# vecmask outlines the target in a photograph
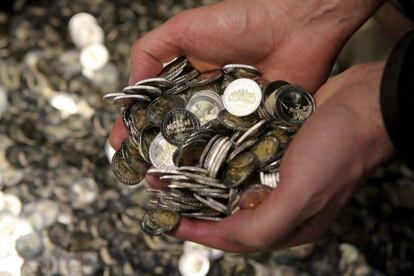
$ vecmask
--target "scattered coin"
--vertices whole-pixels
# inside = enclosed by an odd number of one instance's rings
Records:
[[[80,61],[82,66],[84,70],[90,71],[94,71],[98,70],[102,68],[108,63],[109,59],[109,53],[107,49],[104,45],[100,44],[92,44],[82,49],[80,56]]]
[[[179,269],[180,273],[184,276],[206,276],[210,269],[210,262],[207,256],[206,255],[195,252],[190,252],[192,253],[185,254],[180,257],[179,262]]]
[[[19,237],[16,241],[16,250],[20,256],[26,259],[32,258],[40,254],[43,250],[43,244],[42,237],[39,233],[35,232]]]

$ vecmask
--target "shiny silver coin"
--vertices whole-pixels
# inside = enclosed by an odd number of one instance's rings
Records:
[[[143,102],[151,102],[151,98],[147,96],[143,95],[130,95],[122,94],[124,95],[117,96],[112,99],[113,103],[126,107],[138,102],[142,101]]]
[[[261,171],[266,172],[275,172],[279,171],[279,170],[281,159],[278,159],[270,163],[261,169]]]
[[[182,171],[181,170],[180,174],[188,178],[188,179],[196,181],[196,182],[202,180],[200,181],[205,181],[217,183],[219,182],[219,180],[213,177],[203,175],[195,173],[188,172]]]
[[[233,150],[231,152],[226,160],[226,163],[228,163],[232,160],[237,156],[243,152],[249,149],[255,144],[258,142],[258,139],[253,138],[248,140],[247,140],[238,146]]]
[[[191,182],[173,181],[168,185],[169,188],[173,188],[178,189],[183,188],[190,189],[195,188],[204,189],[205,187],[205,185],[201,184],[195,184]]]
[[[267,120],[261,120],[250,128],[244,133],[239,137],[235,143],[236,146],[238,146],[248,139],[255,136],[259,133],[261,132],[268,122]]]
[[[223,219],[224,218],[218,217],[222,215],[222,213],[214,210],[209,209],[205,209],[205,210],[198,212],[185,212],[181,213],[181,216],[189,218],[193,218],[206,220],[219,221]]]
[[[289,85],[289,83],[285,81],[281,80],[275,80],[277,81],[270,82],[266,87],[264,90],[264,99],[265,99],[274,92],[275,92],[280,88],[286,85]]]
[[[148,78],[150,79],[145,79],[137,82],[135,85],[135,86],[144,85],[150,86],[157,87],[163,90],[171,88],[173,85],[174,84],[170,81],[164,78]]]
[[[219,153],[214,160],[210,161],[212,162],[210,175],[213,177],[216,177],[220,169],[227,157],[229,152],[233,146],[233,142],[230,140],[229,140],[220,148]]]
[[[279,129],[282,130],[291,136],[295,134],[298,130],[300,126],[298,125],[290,125],[284,122],[271,120],[270,122],[269,120],[269,127],[271,127],[275,129]]]
[[[229,195],[227,205],[227,215],[229,215],[233,214],[238,211],[239,211],[238,203],[240,199],[240,193],[238,189],[236,188],[233,188],[229,189]]]
[[[233,115],[241,117],[251,114],[257,110],[261,103],[262,97],[262,92],[260,86],[254,81],[250,79],[245,78],[241,78],[234,81],[229,84],[225,90],[222,97],[224,106],[227,111]]]
[[[221,213],[227,213],[227,209],[224,205],[217,201],[209,197],[204,198],[196,193],[194,193],[193,196],[207,207],[208,207]]]
[[[176,95],[181,95],[179,96],[186,100],[187,98],[187,92],[189,88],[189,84],[188,83],[184,83],[180,85],[175,87],[175,91],[173,93]]]
[[[122,92],[126,94],[139,95],[143,95],[151,97],[157,97],[161,95],[162,93],[161,89],[153,86],[145,85],[136,85],[132,86],[128,86],[123,89]]]
[[[228,64],[223,67],[223,70],[225,73],[233,75],[239,78],[253,78],[261,75],[261,73],[260,69],[250,65],[238,64]]]
[[[167,174],[179,174],[179,170],[178,172],[175,168],[168,169],[160,168],[153,167],[153,168],[148,169],[147,174],[155,176],[159,176]]]
[[[163,135],[160,132],[155,138],[151,144],[149,150],[149,156],[152,164],[155,168],[165,170],[175,169],[176,166],[173,161],[173,155],[177,148],[176,146],[170,143],[164,139]]]
[[[198,76],[200,72],[196,69],[195,68],[191,68],[189,72],[184,74],[177,78],[173,80],[176,86],[180,86],[184,84],[188,87],[190,87],[191,81]]]
[[[115,93],[108,93],[103,96],[103,100],[111,104],[115,103],[114,102],[114,99],[119,96],[123,96],[124,94],[125,93],[117,92]]]
[[[193,87],[198,87],[206,85],[214,82],[218,80],[222,77],[222,71],[220,70],[211,70],[200,73],[196,78],[195,78],[191,81],[190,86]]]
[[[215,93],[210,91],[203,91],[194,95],[189,101],[186,106],[186,109],[193,113],[199,120],[201,125],[203,125],[209,121],[213,120],[213,119],[217,118],[219,112],[225,108],[222,102],[220,97]]]
[[[260,178],[261,184],[267,186],[271,188],[276,188],[280,180],[280,174],[277,170],[277,172],[269,172],[271,173],[260,172]]]
[[[288,124],[296,126],[303,124],[306,119],[314,112],[315,108],[315,103],[313,97],[302,88],[298,86],[290,85],[285,85],[278,90],[276,95],[275,106],[275,112],[278,118]]]
[[[206,169],[198,167],[186,166],[182,166],[176,169],[181,172],[190,172],[202,174],[207,175],[208,173],[208,171]]]
[[[189,63],[186,57],[182,56],[180,56],[170,62],[163,68],[162,72],[159,76],[159,77],[164,78],[170,81],[174,80],[176,78],[182,73],[184,69]]]
[[[212,137],[205,147],[200,157],[199,164],[200,167],[205,168],[204,163],[205,165],[205,160],[208,154],[209,153],[211,148],[216,141],[218,139],[222,136],[219,135],[216,135]]]
[[[211,162],[219,152],[220,148],[229,140],[229,138],[224,136],[222,136],[218,138],[211,147],[204,161],[203,168],[207,169],[209,172],[210,175],[211,173]]]
[[[170,143],[178,146],[182,145],[188,136],[195,131],[199,129],[200,125],[199,121],[195,115],[189,111],[181,108],[177,108],[172,110],[166,114],[162,122],[161,128],[161,132],[164,138]]]

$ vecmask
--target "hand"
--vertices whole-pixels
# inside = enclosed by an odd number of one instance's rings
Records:
[[[351,0],[347,1],[335,0],[311,0],[306,2],[294,0],[228,0],[217,4],[183,12],[174,17],[136,42],[131,50],[131,69],[130,84],[145,78],[156,76],[162,70],[162,64],[184,53],[200,71],[215,68],[219,68],[228,63],[243,63],[258,66],[264,73],[264,77],[270,80],[282,79],[302,86],[313,93],[325,80],[328,75],[335,57],[345,41],[353,32],[375,9],[380,0]],[[110,139],[112,145],[117,150],[128,132],[119,118],[114,126]]]
[[[383,62],[356,66],[329,80],[316,94],[317,110],[299,131],[290,145],[282,161],[280,174],[281,182],[265,201],[253,211],[241,211],[217,223],[186,219],[182,219],[178,228],[171,234],[176,237],[196,242],[227,251],[240,252],[252,252],[297,245],[316,240],[324,233],[334,218],[347,201],[365,173],[392,155],[394,150],[383,124],[379,103],[379,87],[383,69]]]

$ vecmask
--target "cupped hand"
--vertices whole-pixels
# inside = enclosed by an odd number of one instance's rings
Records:
[[[355,9],[356,6],[367,5],[375,0],[368,0],[361,4],[354,4],[355,0],[345,2],[337,0],[312,0],[305,3],[300,1],[256,0],[229,0],[220,3],[182,12],[140,39],[133,46],[131,52],[131,66],[130,85],[142,79],[156,76],[162,69],[162,65],[177,56],[184,55],[201,71],[220,67],[229,63],[241,63],[255,65],[263,71],[264,77],[270,80],[283,80],[300,85],[312,93],[324,82],[332,66],[333,60],[347,38],[376,7]],[[112,146],[117,149],[128,134],[120,118],[113,127],[110,139]]]
[[[379,104],[379,86],[383,69],[383,62],[356,66],[329,80],[316,94],[317,110],[298,132],[282,160],[280,174],[280,183],[264,202],[252,211],[241,211],[219,222],[208,222],[183,218],[178,228],[170,234],[176,237],[232,252],[252,252],[297,245],[316,240],[325,232],[332,221],[347,201],[363,176],[372,168],[391,156],[394,150],[383,125]]]
[[[382,63],[355,67],[329,81],[316,94],[318,109],[298,133],[283,159],[281,167],[281,182],[271,195],[255,211],[242,211],[217,223],[193,220],[183,218],[178,228],[171,235],[233,252],[252,252],[300,244],[316,239],[321,236],[335,216],[351,195],[353,190],[365,172],[392,154],[393,149],[385,132],[380,115],[378,99],[379,82],[382,71]],[[184,12],[176,16],[135,43],[131,53],[131,72],[130,83],[149,77],[155,77],[162,69],[162,64],[183,53],[201,71],[219,67],[228,63],[244,63],[258,66],[264,73],[264,77],[271,80],[282,79],[302,86],[312,92],[324,81],[331,67],[332,61],[344,41],[349,35],[339,28],[340,35],[335,34],[324,20],[317,20],[318,16],[325,17],[335,7],[319,5],[323,10],[305,8],[296,13],[301,7],[287,7],[300,1],[282,1],[260,0],[256,1],[240,0],[229,0],[218,4]],[[111,144],[117,149],[128,134],[120,119],[115,124],[111,134]],[[147,178],[151,185],[157,184],[156,178]],[[315,1],[315,3],[329,3],[329,1]]]

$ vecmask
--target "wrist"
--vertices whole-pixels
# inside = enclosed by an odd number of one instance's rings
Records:
[[[361,65],[357,65],[351,68],[348,74],[349,79],[344,81],[350,90],[348,103],[349,109],[354,111],[355,117],[355,125],[358,132],[359,141],[361,141],[360,148],[360,152],[365,164],[365,170],[366,172],[392,157],[395,153],[395,149],[386,130],[382,117],[380,105],[380,84],[384,69],[384,62],[377,62]]]
[[[330,79],[316,94],[316,101],[319,107],[324,105],[329,101],[331,106],[335,106],[335,111],[341,115],[339,116],[348,122],[347,132],[352,133],[351,137],[354,144],[354,150],[358,157],[358,163],[365,173],[391,157],[396,152],[387,133],[382,117],[379,98],[381,78],[384,70],[384,62],[377,62],[371,63],[355,65],[342,73]]]
[[[290,11],[290,16],[296,16],[298,21],[303,23],[299,26],[298,30],[302,29],[311,33],[314,35],[323,36],[334,43],[338,44],[338,47],[342,47],[349,37],[369,18],[384,1],[384,0],[324,0],[299,1],[295,0],[283,1],[273,0],[273,4],[280,7],[284,7],[285,11]]]

